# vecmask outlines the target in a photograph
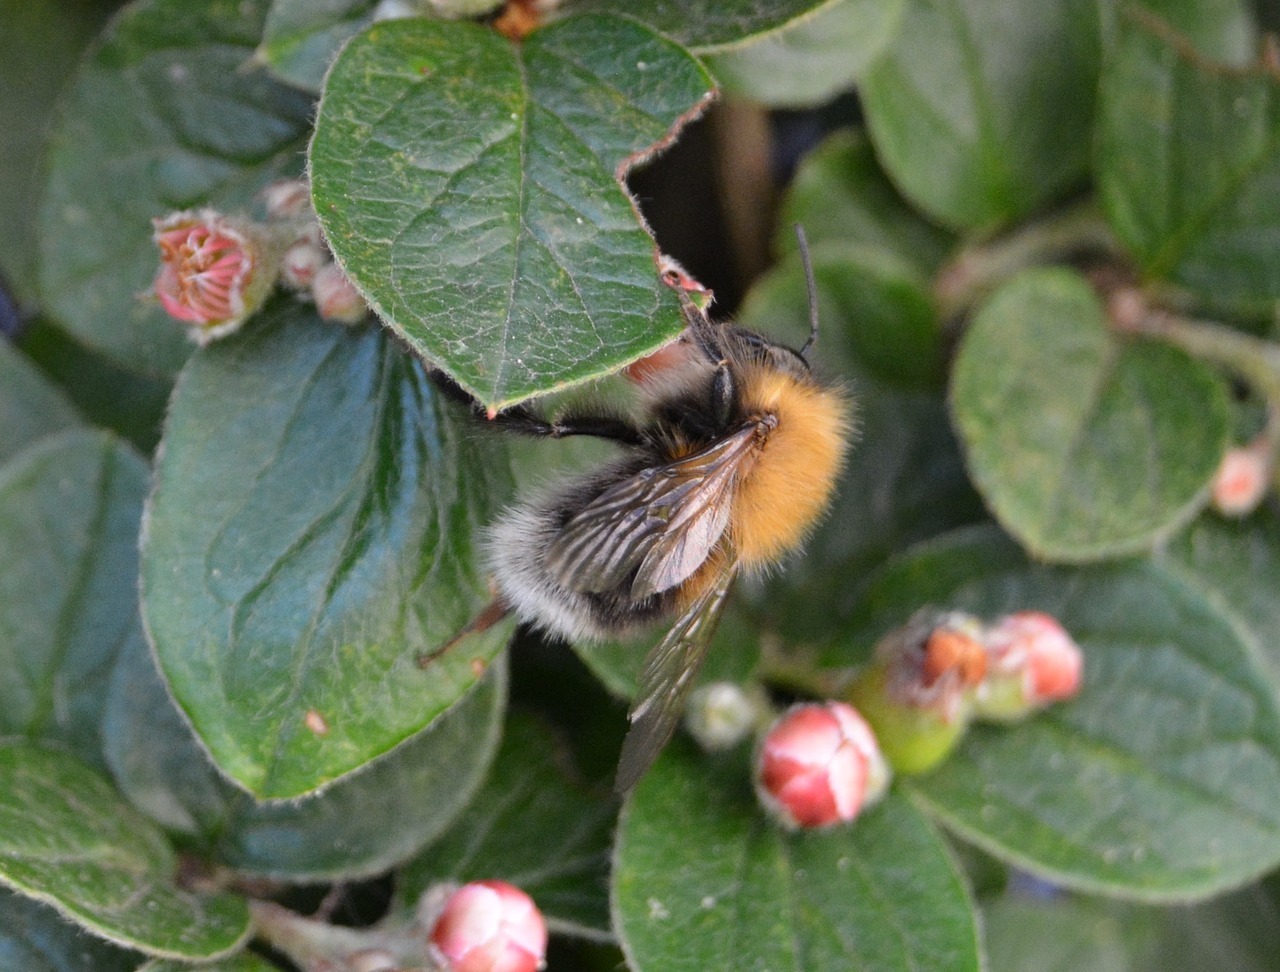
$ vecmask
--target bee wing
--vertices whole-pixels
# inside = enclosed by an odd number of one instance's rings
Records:
[[[650,766],[672,735],[683,709],[683,703],[693,683],[717,626],[738,568],[736,560],[730,558],[718,577],[683,613],[664,637],[649,653],[640,676],[639,691],[629,717],[631,725],[623,744],[614,789],[621,793],[631,788]]]
[[[583,592],[600,592],[619,587],[636,571],[629,593],[639,599],[671,589],[691,576],[704,562],[728,525],[733,486],[745,460],[754,454],[756,424],[748,424],[699,451],[664,465],[645,468],[610,487],[567,521],[548,551],[546,563],[555,577],[568,588]]]

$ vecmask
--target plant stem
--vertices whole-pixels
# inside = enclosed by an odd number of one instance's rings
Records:
[[[1250,384],[1272,404],[1280,403],[1280,344],[1240,332],[1214,322],[1186,318],[1161,310],[1149,309],[1146,313],[1125,324],[1123,329],[1170,342],[1182,348],[1195,357],[1222,365]]]
[[[1089,200],[1029,224],[1008,235],[966,247],[939,273],[934,290],[944,320],[950,320],[969,311],[1002,283],[1026,268],[1055,261],[1073,253],[1088,251],[1119,254],[1122,250],[1093,203]]]

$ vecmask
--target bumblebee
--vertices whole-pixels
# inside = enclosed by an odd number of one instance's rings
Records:
[[[501,606],[542,631],[576,642],[612,640],[669,617],[675,620],[645,661],[615,784],[620,792],[632,787],[671,736],[734,581],[740,571],[763,571],[797,549],[827,508],[852,439],[852,402],[840,387],[815,377],[805,356],[816,341],[818,324],[812,270],[801,234],[801,249],[809,292],[810,337],[798,352],[732,323],[713,322],[677,282],[688,327],[641,384],[644,420],[636,423],[610,416],[580,415],[549,422],[520,407],[498,415],[501,423],[522,432],[545,436],[591,435],[619,443],[621,455],[598,471],[507,510],[489,530],[485,547]]]

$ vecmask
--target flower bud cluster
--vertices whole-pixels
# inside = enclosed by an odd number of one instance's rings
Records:
[[[1082,682],[1083,654],[1057,620],[1039,611],[1018,612],[984,623],[972,615],[926,609],[879,641],[873,661],[852,684],[847,695],[874,728],[888,761],[897,772],[918,773],[933,768],[952,751],[974,719],[1013,723],[1054,702],[1075,696]]]
[[[211,209],[181,211],[153,220],[154,239],[160,251],[161,264],[152,289],[167,313],[189,325],[192,338],[201,345],[234,332],[265,303],[277,281],[313,301],[323,319],[354,324],[364,319],[368,306],[335,261],[324,242],[311,206],[307,184],[296,179],[274,183],[262,192],[267,215],[265,223],[227,216]]]

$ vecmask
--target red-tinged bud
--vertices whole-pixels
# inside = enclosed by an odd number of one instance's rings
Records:
[[[351,324],[361,322],[366,315],[368,308],[362,297],[338,265],[330,262],[318,269],[312,282],[312,294],[321,317],[328,320]]]
[[[787,828],[822,827],[853,820],[863,808],[878,800],[887,789],[890,774],[871,729],[853,707],[837,702],[797,705],[782,715],[766,733],[756,759],[756,789],[763,806]]]
[[[200,344],[233,332],[265,301],[273,283],[275,266],[253,225],[230,219],[210,209],[197,212],[180,212],[154,221],[154,239],[160,249],[161,267],[152,287],[168,314],[191,325],[191,335]]]
[[[685,292],[698,309],[706,311],[714,301],[714,293],[690,274],[678,261],[666,254],[660,254],[658,261],[660,275],[664,283],[671,287]]]
[[[1000,721],[1015,721],[1053,702],[1073,697],[1079,691],[1083,675],[1083,652],[1055,618],[1041,612],[1027,611],[1009,615],[998,620],[988,628],[984,638],[990,664],[989,674],[975,696],[975,714],[984,719]]]
[[[1271,446],[1264,436],[1247,445],[1228,448],[1214,477],[1211,488],[1211,497],[1214,508],[1220,513],[1229,516],[1241,517],[1253,512],[1265,497],[1273,475],[1274,461]]]
[[[430,941],[446,968],[454,972],[533,972],[544,967],[547,936],[545,921],[531,898],[521,890],[503,881],[492,880],[470,883],[458,889],[449,897],[430,934]]]
[[[284,283],[296,290],[306,290],[311,287],[318,271],[332,261],[327,248],[306,238],[302,238],[296,241],[285,250],[281,265],[281,278]]]
[[[262,197],[269,220],[291,220],[311,215],[310,193],[308,183],[304,180],[281,180],[268,185],[262,192]]]
[[[975,688],[982,682],[987,670],[986,648],[979,639],[983,629],[978,619],[960,612],[944,612],[928,609],[917,613],[905,626],[889,633],[876,645],[875,660],[856,677],[845,697],[860,710],[874,730],[888,763],[899,773],[921,773],[933,768],[952,751],[970,723]]]

